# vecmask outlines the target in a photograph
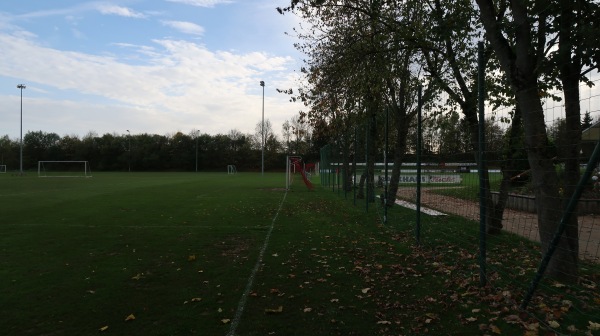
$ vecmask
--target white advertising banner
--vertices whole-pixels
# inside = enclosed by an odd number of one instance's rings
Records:
[[[421,183],[450,183],[459,184],[463,181],[460,175],[456,174],[457,175],[421,175]],[[417,183],[417,175],[401,175],[400,178],[399,183]]]

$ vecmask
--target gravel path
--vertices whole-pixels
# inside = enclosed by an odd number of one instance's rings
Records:
[[[432,187],[430,188],[422,188],[421,198],[422,206],[437,210],[446,213],[455,214],[473,220],[479,221],[479,203],[437,194],[431,191],[440,187]],[[579,216],[579,222],[580,254],[581,258],[600,262],[600,216],[596,215]],[[509,209],[505,209],[503,217],[503,229],[515,233],[532,240],[539,241],[537,218],[536,214]],[[416,199],[416,188],[399,188],[397,196],[401,199],[414,202]]]

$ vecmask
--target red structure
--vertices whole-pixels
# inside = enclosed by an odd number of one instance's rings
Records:
[[[293,157],[295,158],[291,158],[291,162],[296,170],[300,172],[301,175],[304,182],[308,189],[313,190],[314,188],[313,184],[308,179],[306,175],[306,173],[302,164],[302,162],[301,158],[297,158]]]

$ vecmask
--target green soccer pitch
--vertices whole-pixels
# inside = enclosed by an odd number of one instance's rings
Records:
[[[477,260],[477,223],[455,216],[422,217],[422,246],[416,246],[414,236],[415,212],[401,207],[389,208],[387,225],[382,225],[380,208],[353,204],[353,198],[316,184],[312,192],[298,179],[287,192],[284,173],[241,173],[230,175],[224,173],[94,173],[93,178],[43,178],[0,174],[0,334],[7,335],[311,335],[474,334],[482,333],[524,334],[527,327],[544,320],[545,307],[558,307],[562,314],[554,318],[560,331],[595,329],[600,297],[587,288],[557,287],[550,282],[540,290],[533,311],[523,314],[514,309],[533,275],[539,252],[535,243],[507,233],[488,242],[494,249],[488,253],[491,286],[479,288]],[[587,264],[581,268],[585,285],[598,274],[596,266]],[[564,308],[565,298],[578,297],[569,301],[573,308]],[[504,269],[521,272],[504,274]],[[540,332],[547,328],[537,323]]]

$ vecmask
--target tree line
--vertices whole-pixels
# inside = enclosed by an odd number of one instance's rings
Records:
[[[262,127],[259,121],[254,134],[244,134],[237,130],[232,130],[225,134],[211,135],[194,130],[186,134],[181,132],[163,135],[145,133],[137,134],[124,134],[108,133],[101,135],[91,132],[82,137],[75,135],[67,135],[61,136],[54,132],[30,131],[23,136],[23,167],[25,171],[37,169],[38,161],[89,161],[92,171],[180,171],[226,171],[227,165],[235,165],[238,171],[260,171],[262,164]],[[308,161],[314,161],[316,157],[310,154],[319,151],[312,148],[310,129],[292,119],[283,124],[283,139],[275,135],[269,120],[265,120],[264,129],[264,158],[265,170],[274,171],[285,169],[285,158],[287,154],[302,155]],[[10,139],[7,134],[0,138],[0,165],[6,165],[8,172],[19,170],[21,145],[20,139]]]

